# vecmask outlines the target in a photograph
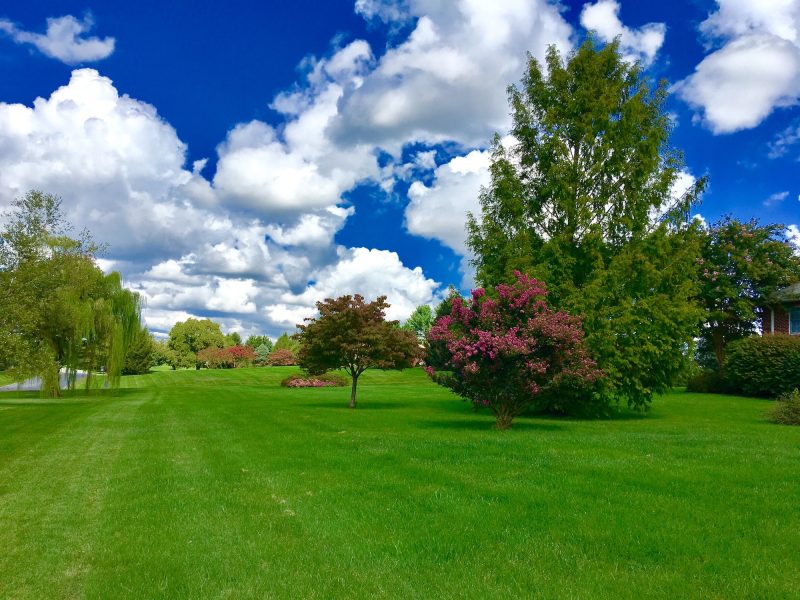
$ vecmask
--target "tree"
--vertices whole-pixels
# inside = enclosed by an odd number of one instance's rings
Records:
[[[221,331],[219,324],[207,319],[198,319],[190,318],[183,322],[176,323],[170,331],[168,344],[173,353],[172,368],[193,368],[200,369],[203,363],[197,359],[197,353],[206,348],[212,347],[219,348],[225,347],[225,338]]]
[[[474,289],[470,303],[466,303],[459,297],[453,299],[449,314],[438,319],[430,333],[430,339],[446,343],[450,356],[448,367],[452,373],[448,376],[433,378],[469,400],[476,406],[488,406],[496,416],[496,427],[501,430],[510,427],[514,418],[532,407],[553,412],[579,413],[598,409],[587,405],[586,398],[590,397],[602,375],[585,349],[579,320],[564,313],[552,310],[546,303],[547,288],[540,282],[517,272],[514,285],[499,284],[496,290],[497,299],[489,297],[483,288]],[[434,369],[428,366],[428,372],[434,377]]]
[[[263,345],[267,346],[268,350],[272,350],[273,345],[271,340],[268,336],[264,335],[250,335],[244,344],[256,350]]]
[[[225,347],[239,346],[243,343],[240,335],[237,331],[234,331],[225,335]]]
[[[256,363],[262,365],[267,363],[271,350],[271,344],[262,343],[262,344],[255,348],[255,359]]]
[[[625,398],[631,406],[646,408],[653,393],[666,390],[685,365],[687,348],[702,318],[693,300],[699,239],[698,226],[685,223],[688,210],[706,184],[702,179],[676,196],[674,189],[683,164],[681,154],[668,146],[670,120],[664,109],[667,85],[662,82],[652,91],[638,66],[623,61],[616,41],[599,50],[590,38],[564,62],[555,48],[549,49],[544,69],[531,57],[521,88],[509,88],[513,143],[505,147],[498,136],[494,143],[490,186],[481,193],[481,213],[468,221],[468,243],[474,254],[478,280],[485,288],[513,280],[516,269],[548,283],[550,304],[556,309],[581,317],[589,351],[606,374],[604,396],[610,402]]]
[[[434,322],[434,316],[433,311],[429,305],[419,305],[412,313],[402,326],[403,329],[413,332],[417,337],[420,342],[424,342]]]
[[[312,374],[320,374],[330,370],[343,369],[350,375],[352,383],[349,407],[355,409],[358,378],[369,368],[388,369],[402,369],[414,365],[420,354],[418,339],[413,333],[399,328],[398,321],[385,321],[385,311],[389,306],[384,295],[372,302],[366,302],[360,294],[353,296],[347,295],[315,303],[320,315],[316,318],[307,318],[305,324],[299,325],[297,337],[300,342],[299,365]]]
[[[146,374],[154,364],[154,342],[152,336],[146,328],[142,328],[126,352],[124,366],[122,372],[125,375],[135,375]]]
[[[60,396],[62,368],[66,369],[68,385],[74,387],[78,369],[87,371],[86,384],[88,389],[93,371],[103,367],[110,387],[117,388],[127,350],[140,331],[140,300],[138,295],[123,288],[119,273],[104,274],[95,264],[98,249],[87,232],[74,239],[68,235],[70,228],[60,211],[60,198],[34,190],[13,202],[14,211],[6,215],[7,225],[0,237],[0,345],[7,354],[5,358],[18,380],[37,374],[42,380],[42,394],[50,396]]]
[[[298,352],[300,344],[298,340],[294,339],[288,335],[285,331],[276,341],[273,347],[273,351],[282,350],[289,350],[296,354]]]
[[[731,342],[755,334],[759,310],[765,306],[776,291],[800,279],[800,258],[794,254],[794,249],[786,237],[784,225],[759,225],[755,219],[744,223],[727,216],[705,231],[702,238],[701,255],[698,261],[701,270],[698,299],[704,311],[704,322],[700,336],[700,352],[713,354],[715,367],[721,372],[724,363],[726,346]]]
[[[293,351],[286,348],[273,349],[273,350],[269,355],[267,361],[270,366],[293,366],[298,364],[298,360],[297,357]]]

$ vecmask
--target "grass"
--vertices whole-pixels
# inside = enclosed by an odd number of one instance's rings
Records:
[[[125,378],[126,388],[116,397],[98,394],[45,402],[34,393],[0,393],[0,597],[5,598],[510,598],[791,598],[800,588],[800,429],[766,422],[767,401],[733,397],[677,393],[657,399],[649,417],[630,415],[606,422],[524,417],[508,433],[491,430],[492,420],[428,382],[422,372],[367,373],[359,384],[359,409],[346,410],[348,388],[282,389],[277,383],[293,369],[269,368],[228,371],[180,371]]]

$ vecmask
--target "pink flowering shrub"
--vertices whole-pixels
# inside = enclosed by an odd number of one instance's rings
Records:
[[[585,349],[579,320],[563,312],[553,311],[546,302],[547,291],[544,283],[515,271],[517,281],[512,285],[497,285],[496,298],[488,296],[483,288],[476,289],[467,303],[461,298],[453,299],[451,313],[438,319],[429,334],[430,341],[444,342],[449,353],[448,373],[440,374],[430,367],[426,369],[434,380],[448,387],[477,406],[490,407],[497,419],[497,428],[509,428],[513,419],[528,409],[576,413],[591,405],[595,387],[603,375]]]
[[[292,388],[302,388],[337,387],[341,387],[347,384],[346,378],[336,373],[326,373],[318,375],[295,374],[288,376],[281,382],[281,386]]]

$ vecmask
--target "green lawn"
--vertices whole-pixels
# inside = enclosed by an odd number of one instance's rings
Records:
[[[800,428],[772,425],[765,420],[766,400],[678,393],[657,399],[650,414],[604,421],[521,418],[510,432],[493,431],[491,415],[473,413],[469,406],[428,382],[422,371],[365,374],[359,390],[360,408],[347,410],[348,388],[287,390],[277,384],[292,368],[164,372],[128,378],[119,397],[91,396],[44,402],[34,394],[0,393],[0,598],[511,598],[791,598],[800,596]]]

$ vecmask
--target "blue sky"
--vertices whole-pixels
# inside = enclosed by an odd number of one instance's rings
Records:
[[[394,318],[403,318],[418,304],[436,302],[448,285],[469,286],[470,276],[463,236],[464,212],[475,209],[478,187],[487,181],[487,144],[493,132],[509,127],[504,87],[519,80],[527,50],[539,57],[551,43],[568,53],[591,29],[601,41],[620,36],[625,54],[646,64],[648,77],[667,79],[673,88],[668,107],[677,124],[671,142],[684,150],[687,164],[681,185],[708,174],[711,186],[696,211],[710,222],[725,214],[793,225],[800,225],[800,189],[795,178],[800,142],[800,0],[635,2],[631,0],[584,2],[436,0],[298,1],[289,3],[213,2],[47,2],[6,4],[0,11],[0,209],[32,187],[61,195],[68,218],[110,245],[101,265],[122,271],[129,286],[145,295],[147,324],[159,332],[189,316],[209,316],[240,332],[278,334],[313,312],[314,300],[343,293],[388,294]]]

